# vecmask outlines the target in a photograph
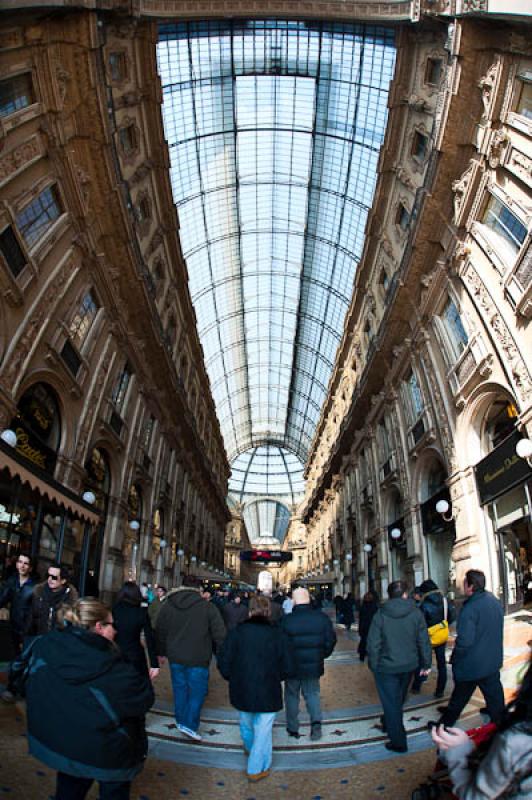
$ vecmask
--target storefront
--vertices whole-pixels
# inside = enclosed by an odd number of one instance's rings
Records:
[[[91,542],[97,538],[100,527],[100,516],[79,497],[53,479],[45,470],[21,456],[18,451],[0,440],[0,581],[13,574],[17,553],[22,552],[33,556],[35,572],[41,579],[45,575],[49,564],[55,561],[60,562],[70,567],[73,581],[83,594],[94,587],[99,565],[90,561]],[[91,565],[94,571],[91,576]]]
[[[447,519],[436,510],[436,504],[441,500],[446,500],[451,510],[451,500],[448,488],[443,488],[420,505],[423,534],[425,538],[427,562],[427,576],[436,583],[439,588],[445,593],[453,593],[455,576],[452,554],[456,537],[454,520],[447,514]]]
[[[486,509],[494,532],[500,578],[499,595],[504,604],[506,612],[511,612],[520,608],[532,599],[527,596],[527,585],[532,576],[532,535],[531,512],[532,469],[526,460],[519,457],[516,453],[516,445],[522,436],[515,431],[475,466],[475,473],[480,502]]]

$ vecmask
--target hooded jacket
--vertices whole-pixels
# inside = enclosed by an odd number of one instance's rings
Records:
[[[442,592],[433,581],[427,580],[421,584],[420,589],[422,595],[422,599],[419,607],[425,618],[426,622],[428,628],[443,621],[444,620],[445,612]],[[447,603],[447,620],[450,625],[456,620],[456,613],[454,604],[448,600]]]
[[[367,643],[367,651],[369,664],[371,671],[392,674],[412,672],[416,669],[430,669],[432,661],[432,650],[425,619],[412,600],[401,598],[394,598],[387,601],[376,613],[371,623]]]
[[[466,599],[459,614],[457,625],[457,637],[451,659],[455,681],[476,681],[495,673],[503,666],[503,632],[504,618],[502,606],[495,596],[488,591],[478,590]]]
[[[221,645],[225,637],[225,627],[220,613],[216,607],[202,598],[199,590],[187,587],[181,587],[169,592],[157,618],[156,629],[157,651],[159,655],[166,656],[170,662],[190,666],[209,667],[214,649]]]
[[[141,770],[147,750],[144,716],[153,703],[154,697],[150,682],[125,660],[116,646],[103,637],[78,627],[69,625],[61,630],[55,630],[33,641],[29,658],[29,671],[26,688],[28,735],[30,753],[53,769],[77,776],[103,781],[130,781]]]

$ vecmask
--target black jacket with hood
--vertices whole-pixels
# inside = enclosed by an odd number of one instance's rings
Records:
[[[202,598],[198,589],[187,587],[181,587],[169,592],[157,618],[156,629],[157,651],[159,655],[168,657],[169,662],[190,666],[209,667],[214,649],[221,645],[225,637],[225,627],[220,613],[215,606]]]
[[[445,616],[445,612],[442,592],[433,581],[429,579],[423,582],[420,587],[420,591],[422,595],[422,599],[419,607],[425,618],[426,622],[428,628],[443,621]],[[447,620],[450,625],[456,620],[456,611],[453,603],[447,600]]]
[[[26,687],[28,737],[30,753],[53,769],[80,777],[92,778],[99,781],[128,781],[141,771],[147,750],[144,716],[154,702],[154,696],[150,682],[125,660],[116,646],[104,637],[69,624],[65,629],[55,630],[33,641],[29,658],[29,671]]]
[[[432,650],[425,619],[412,600],[401,598],[394,598],[387,601],[376,613],[371,623],[367,643],[367,651],[369,664],[371,671],[391,674],[411,672],[418,668],[430,669],[432,660]]]

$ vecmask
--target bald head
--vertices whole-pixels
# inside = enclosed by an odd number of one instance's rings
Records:
[[[308,590],[302,587],[293,590],[292,596],[293,604],[295,605],[310,604],[310,596]]]

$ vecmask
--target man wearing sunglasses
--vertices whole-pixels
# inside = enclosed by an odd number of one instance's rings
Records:
[[[73,605],[78,599],[78,593],[74,586],[69,582],[69,572],[67,567],[53,562],[48,568],[46,580],[35,587],[32,598],[31,612],[26,629],[26,634],[31,636],[44,634],[55,628],[57,611],[61,605]]]

